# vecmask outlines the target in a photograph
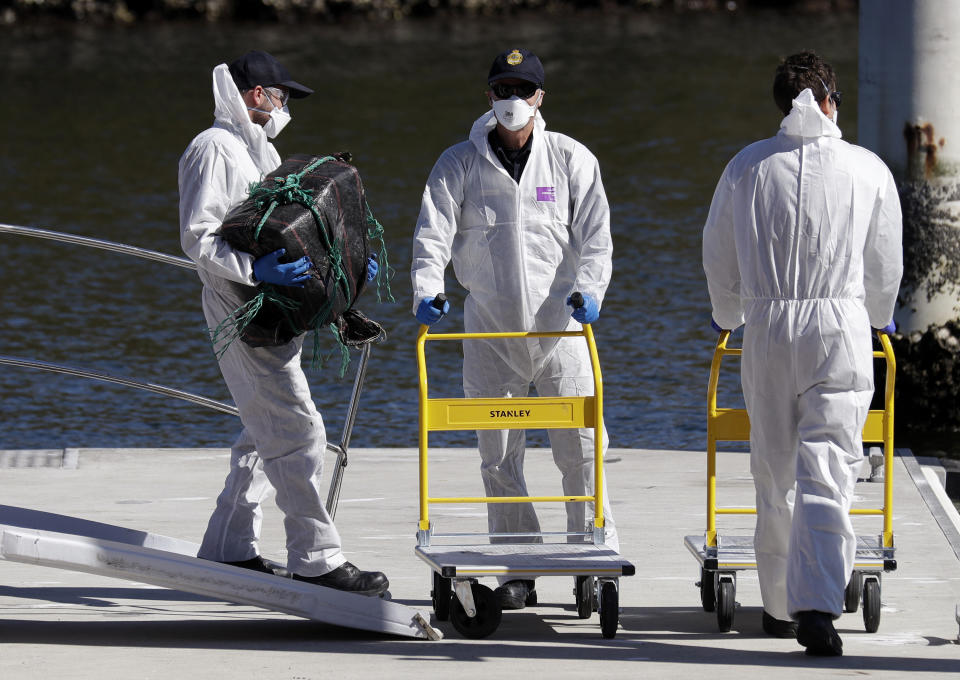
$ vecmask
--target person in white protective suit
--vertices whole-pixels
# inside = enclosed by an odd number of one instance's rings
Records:
[[[544,70],[536,55],[521,49],[505,51],[495,59],[488,78],[491,109],[475,121],[468,139],[446,150],[430,172],[414,237],[412,264],[413,311],[422,324],[435,324],[449,309],[449,302],[437,310],[433,299],[444,290],[444,271],[451,258],[456,277],[468,294],[463,305],[466,332],[537,331],[573,330],[597,320],[613,266],[608,207],[596,158],[581,144],[567,136],[546,130],[539,108],[543,100]],[[593,375],[586,345],[581,338],[465,340],[462,384],[466,398],[526,397],[532,382],[540,396],[593,395]],[[525,435],[523,430],[477,431],[485,492],[491,496],[528,496],[523,470]],[[594,430],[548,430],[555,462],[561,472],[563,494],[586,495],[592,487]],[[540,533],[539,521],[531,503],[487,504],[490,533]],[[535,581],[502,579],[496,593],[503,609],[519,609],[533,602]],[[592,504],[567,503],[567,531],[584,533],[593,517]],[[615,551],[620,547],[604,483],[605,543]],[[578,290],[584,297],[584,307],[573,310],[569,297]]]
[[[220,370],[240,413],[243,429],[231,451],[230,470],[199,549],[199,557],[268,573],[283,572],[259,554],[258,543],[261,524],[261,503],[272,484],[283,516],[287,542],[287,569],[294,578],[324,586],[369,595],[381,594],[389,585],[383,573],[361,571],[345,560],[337,531],[324,506],[320,482],[326,438],[323,422],[312,399],[301,365],[302,335],[277,347],[253,347],[234,341],[220,358]],[[179,161],[181,244],[186,255],[196,263],[203,286],[202,305],[208,328],[215,328],[245,302],[232,282],[253,286],[263,281],[277,285],[299,286],[308,276],[309,260],[282,263],[283,250],[256,259],[229,246],[216,232],[230,209],[246,199],[249,187],[279,166],[280,159],[271,141],[290,119],[287,98],[305,98],[312,90],[296,82],[276,59],[264,52],[253,50],[229,65],[221,64],[213,70],[215,125],[199,134],[189,145]],[[368,276],[375,261],[368,264]]]
[[[856,538],[848,515],[863,454],[861,436],[874,389],[871,327],[890,330],[902,270],[901,213],[896,185],[888,168],[871,152],[843,141],[836,123],[840,99],[834,70],[810,51],[788,57],[776,71],[773,96],[784,115],[778,135],[746,147],[729,162],[717,186],[703,233],[703,260],[716,327],[733,330],[743,324],[742,385],[751,427],[751,469],[755,481],[757,512],[755,547],[763,607],[763,629],[772,636],[797,638],[810,654],[841,655],[843,645],[831,622],[842,613],[844,589],[852,573]]]

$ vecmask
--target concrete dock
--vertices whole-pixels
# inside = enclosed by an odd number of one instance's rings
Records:
[[[845,642],[843,658],[809,658],[795,641],[772,639],[762,634],[760,598],[755,571],[738,576],[736,613],[732,632],[718,633],[716,618],[700,606],[697,562],[683,545],[684,536],[703,532],[705,523],[705,452],[610,449],[606,474],[623,555],[636,565],[636,576],[621,579],[621,625],[615,640],[602,639],[597,614],[585,621],[576,617],[571,577],[543,578],[538,581],[539,605],[517,612],[505,612],[499,629],[486,640],[463,639],[448,622],[434,622],[447,637],[437,642],[403,639],[321,624],[251,607],[94,575],[0,561],[0,679],[13,680],[40,678],[262,678],[299,680],[341,678],[564,678],[568,677],[731,678],[807,677],[808,668],[822,677],[960,677],[960,647],[955,609],[960,603],[960,519],[931,469],[903,450],[895,461],[893,518],[898,569],[883,576],[879,632],[866,634],[860,612],[844,614],[836,624]],[[69,449],[42,451],[0,451],[0,503],[78,517],[198,542],[228,466],[226,449]],[[352,449],[336,518],[348,559],[362,568],[386,571],[394,601],[429,609],[430,571],[413,554],[418,513],[416,453],[414,449]],[[440,495],[481,495],[477,452],[466,449],[431,450],[431,490]],[[752,505],[753,494],[746,453],[721,453],[718,475],[719,505]],[[441,531],[483,531],[486,511],[480,506],[437,507],[431,516]],[[529,450],[526,467],[531,494],[553,494],[559,491],[559,477],[548,451]],[[271,498],[266,502],[261,551],[273,559],[284,561],[282,520]],[[720,517],[720,535],[750,535],[752,517]],[[880,507],[882,484],[862,482],[857,485],[857,505]],[[562,507],[542,505],[543,530],[561,530]],[[878,517],[856,518],[857,534],[877,535],[881,527]]]

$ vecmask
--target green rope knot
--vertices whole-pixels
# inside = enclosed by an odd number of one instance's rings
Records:
[[[266,212],[254,231],[254,240],[258,239],[261,229],[277,205],[288,205],[294,203],[298,203],[310,209],[316,219],[318,217],[313,206],[313,195],[311,190],[305,189],[301,186],[301,181],[304,176],[320,165],[331,160],[336,160],[331,155],[316,160],[297,173],[265,179],[251,186],[248,197],[254,201],[258,211],[268,204]],[[322,222],[318,220],[318,226],[322,227]],[[272,186],[267,185],[272,182]]]

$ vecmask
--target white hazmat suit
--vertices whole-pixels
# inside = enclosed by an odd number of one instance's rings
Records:
[[[703,261],[716,323],[730,330],[744,323],[742,384],[751,426],[751,465],[757,496],[756,555],[764,610],[778,620],[789,620],[802,611],[819,611],[840,616],[844,589],[852,571],[856,539],[848,513],[862,456],[862,431],[873,392],[871,327],[882,328],[891,321],[902,272],[901,213],[895,181],[886,166],[871,152],[843,141],[838,127],[824,115],[809,88],[799,94],[776,136],[747,146],[728,164],[717,186],[703,234]]]
[[[489,146],[488,135],[497,123],[491,110],[474,122],[469,139],[444,151],[427,180],[414,240],[412,270],[414,312],[421,300],[444,291],[444,271],[451,258],[457,279],[468,293],[463,307],[466,332],[555,331],[580,328],[565,300],[577,290],[601,303],[613,268],[608,206],[597,161],[583,145],[562,134],[546,131],[543,119],[537,112],[530,154],[519,183],[510,176]],[[463,372],[464,392],[467,398],[527,397],[531,381],[540,396],[593,395],[593,377],[586,343],[580,338],[465,340]],[[477,431],[485,491],[490,496],[528,496],[523,473],[525,434],[523,430]],[[577,430],[548,430],[554,459],[561,472],[563,494],[582,495],[592,488],[594,430]],[[532,504],[488,504],[488,525],[491,533],[540,532],[540,526]],[[593,508],[567,503],[567,531],[583,532],[593,515]],[[604,484],[605,544],[618,550],[617,535]]]
[[[302,336],[282,346],[253,348],[240,341],[233,342],[220,360],[220,369],[240,413],[244,428],[231,450],[230,470],[199,550],[199,558],[235,562],[257,557],[261,517],[260,503],[273,485],[277,504],[284,513],[289,571],[304,576],[320,576],[344,564],[339,535],[326,511],[319,485],[326,442],[323,422],[313,402],[301,364]],[[197,265],[203,287],[202,302],[207,325],[213,329],[245,302],[230,282],[254,286],[252,255],[233,249],[216,234],[228,211],[246,198],[250,185],[278,167],[281,160],[261,127],[250,121],[245,104],[225,64],[214,68],[215,124],[192,140],[179,162],[181,244],[184,251]]]

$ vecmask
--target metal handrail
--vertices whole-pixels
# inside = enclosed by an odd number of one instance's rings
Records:
[[[0,233],[8,233],[91,247],[125,254],[193,270],[197,270],[197,265],[188,259],[130,245],[49,230],[15,225],[0,224]]]
[[[239,416],[238,409],[233,405],[177,389],[154,383],[141,381],[130,378],[113,375],[98,371],[45,362],[0,355],[0,364],[34,369],[86,378],[123,385],[172,397],[235,416]]]

